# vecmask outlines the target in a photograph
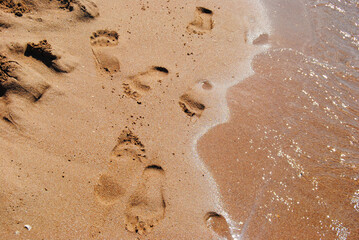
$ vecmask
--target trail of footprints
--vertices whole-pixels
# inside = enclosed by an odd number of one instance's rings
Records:
[[[49,1],[46,7],[50,9],[62,9],[67,10],[71,12],[75,12],[78,18],[85,20],[95,18],[99,16],[99,12],[98,8],[96,4],[90,0],[59,0],[55,1]],[[21,17],[26,14],[33,12],[33,11],[43,7],[42,5],[37,3],[40,1],[16,0],[2,0],[0,3],[0,8],[2,11],[14,13],[13,14],[18,17]]]
[[[100,203],[106,205],[110,205],[114,204],[122,198],[126,198],[125,219],[126,229],[131,232],[135,232],[141,234],[145,234],[151,232],[156,225],[158,225],[165,215],[166,204],[163,193],[163,185],[165,178],[165,173],[161,166],[151,164],[151,160],[149,160],[145,154],[145,149],[143,145],[135,135],[129,130],[124,130],[118,139],[118,142],[111,153],[110,160],[110,166],[106,172],[100,176],[99,182],[94,188],[95,194]]]
[[[145,147],[138,138],[130,130],[126,129],[120,135],[117,142],[110,155],[110,164],[106,172],[101,175],[99,179],[98,184],[94,186],[94,192],[97,199],[101,204],[109,206],[123,199],[126,203],[124,214],[125,228],[129,231],[140,235],[150,233],[161,221],[165,217],[166,207],[166,202],[163,190],[163,185],[165,182],[165,172],[161,166],[152,164],[150,159],[147,158]],[[223,216],[215,212],[208,212],[204,217],[204,222],[211,231],[220,238],[232,239],[227,221]]]
[[[112,205],[125,197],[126,205],[124,212],[126,228],[128,231],[143,234],[151,232],[155,226],[159,224],[166,214],[166,202],[163,191],[163,185],[165,181],[165,172],[160,165],[154,165],[146,155],[145,147],[138,138],[129,130],[124,130],[119,137],[116,145],[111,152],[109,159],[110,163],[106,173],[101,175],[97,184],[94,188],[94,192],[97,199],[102,205]],[[0,112],[3,120],[16,125],[10,106],[12,96],[17,96],[28,100],[34,103],[40,100],[42,96],[50,86],[36,71],[27,66],[8,58],[6,54],[0,53]],[[18,44],[12,45],[9,49],[13,52],[22,54],[40,61],[48,67],[59,73],[70,73],[76,66],[70,55],[60,51],[55,51],[45,39],[37,43],[28,43],[25,47]],[[108,73],[112,74],[120,71],[120,63],[117,57],[112,55],[111,49],[119,44],[119,36],[117,32],[109,30],[98,30],[91,35],[90,44],[98,67]],[[160,82],[168,76],[169,71],[166,67],[154,66],[145,71],[129,77],[124,80],[123,87],[125,94],[137,101],[144,95],[156,87],[156,83]],[[178,103],[183,112],[190,117],[201,117],[206,108],[205,104],[208,92],[212,90],[213,86],[208,80],[201,80],[180,96]],[[214,28],[213,11],[203,7],[196,7],[194,20],[188,24],[187,31],[200,35],[208,33]],[[228,224],[224,217],[214,212],[208,212],[204,219],[205,224],[218,236],[231,239]],[[94,3],[88,0],[81,0],[79,5],[82,12],[89,18],[93,18],[99,15],[97,7]],[[251,43],[257,45],[268,44],[268,34],[262,34]]]

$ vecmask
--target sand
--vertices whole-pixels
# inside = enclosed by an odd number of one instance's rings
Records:
[[[269,26],[263,8],[257,3],[242,1],[228,1],[221,3],[214,1],[93,1],[88,0],[68,1],[16,1],[9,0],[1,2],[0,23],[1,44],[0,73],[0,146],[1,179],[0,204],[0,235],[6,239],[211,239],[235,237],[235,226],[222,203],[222,198],[212,174],[197,152],[197,141],[209,129],[228,120],[229,114],[226,99],[227,89],[252,74],[251,61],[254,56],[268,49]]]

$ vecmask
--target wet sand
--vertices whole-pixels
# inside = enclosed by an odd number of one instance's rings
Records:
[[[255,74],[229,90],[227,97],[231,115],[229,121],[210,130],[199,142],[199,153],[213,174],[218,185],[226,208],[231,215],[241,239],[359,239],[358,190],[358,101],[357,41],[349,36],[356,32],[355,23],[350,20],[357,9],[355,3],[349,2],[332,4],[328,2],[318,4],[296,1],[270,1],[267,6],[269,16],[271,16],[273,31],[269,39],[272,47],[268,52],[255,57],[253,64]]]

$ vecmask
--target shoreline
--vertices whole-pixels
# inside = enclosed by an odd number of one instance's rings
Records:
[[[317,238],[336,239],[357,239],[356,212],[357,194],[357,166],[355,144],[348,143],[345,139],[351,139],[356,132],[352,127],[342,126],[344,121],[351,122],[351,126],[356,126],[349,114],[356,114],[346,109],[348,101],[355,105],[353,101],[347,99],[346,93],[353,94],[353,88],[344,88],[345,83],[353,87],[346,79],[350,77],[354,80],[356,75],[351,69],[355,60],[352,49],[353,45],[348,38],[342,43],[349,49],[339,57],[332,52],[342,48],[334,47],[333,42],[340,41],[335,30],[321,30],[329,24],[334,11],[330,10],[330,6],[306,5],[302,2],[285,3],[266,1],[271,7],[270,12],[274,30],[270,39],[273,47],[269,52],[256,57],[252,64],[255,74],[230,89],[227,96],[232,118],[227,122],[211,129],[199,140],[198,151],[203,160],[208,166],[220,189],[227,210],[235,221],[241,223],[241,238],[276,239],[313,239]],[[349,2],[336,9],[345,16],[343,9],[347,11],[353,7]],[[354,27],[344,21],[334,25],[339,29]],[[340,65],[344,58],[346,66]],[[344,106],[336,102],[347,102]],[[323,43],[323,38],[329,42]]]
[[[241,226],[244,223],[233,221],[229,212],[227,212],[223,204],[222,199],[217,182],[214,179],[211,173],[211,169],[207,166],[201,157],[197,150],[200,139],[205,138],[207,133],[212,129],[218,126],[229,122],[231,117],[231,112],[228,103],[228,91],[242,82],[249,78],[255,74],[252,67],[252,62],[255,57],[261,54],[265,54],[266,52],[270,50],[271,46],[267,41],[267,37],[272,34],[272,27],[268,17],[267,16],[267,12],[262,2],[259,0],[255,3],[250,3],[254,5],[253,9],[259,9],[260,14],[257,14],[257,17],[260,16],[262,21],[261,24],[257,25],[254,29],[252,27],[253,32],[248,33],[248,42],[252,42],[259,41],[256,39],[261,39],[262,34],[266,35],[264,42],[259,44],[262,48],[257,50],[250,58],[247,63],[249,63],[249,66],[245,72],[242,71],[240,77],[236,78],[236,80],[229,83],[220,90],[225,93],[221,94],[224,103],[221,104],[224,109],[222,120],[203,127],[203,130],[196,134],[193,141],[193,147],[192,151],[197,163],[204,169],[211,174],[212,185],[210,186],[214,189],[212,191],[218,193],[215,197],[216,206],[217,206],[216,212],[222,215],[226,220],[229,225],[231,236],[234,240],[238,240],[242,239],[243,232]],[[243,71],[244,67],[238,67]],[[236,76],[240,76],[237,73]]]
[[[150,1],[60,0],[5,0],[0,3],[0,165],[0,235],[6,239],[240,239],[359,239],[358,124],[358,47],[356,15],[358,6],[352,1],[329,2],[266,0],[251,2],[247,0]]]

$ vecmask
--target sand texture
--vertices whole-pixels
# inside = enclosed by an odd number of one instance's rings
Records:
[[[197,139],[210,128],[228,120],[228,110],[225,97],[227,89],[252,73],[250,65],[253,56],[267,49],[268,37],[260,6],[242,1],[146,1],[36,0],[5,0],[0,3],[0,173],[0,235],[5,239],[202,239],[232,238],[230,218],[223,207],[220,194],[211,173],[196,152]]]

